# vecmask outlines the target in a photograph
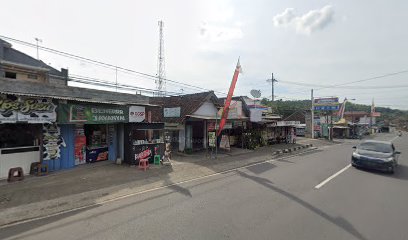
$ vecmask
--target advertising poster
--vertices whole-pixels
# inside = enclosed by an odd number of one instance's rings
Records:
[[[215,132],[208,132],[209,142],[209,147],[215,147],[216,145],[215,146],[216,142],[216,136]]]
[[[5,123],[14,123],[18,121],[22,121],[30,123],[50,123],[56,121],[56,106],[51,99],[43,98],[34,98],[16,97],[18,96],[0,94],[0,122]]]
[[[76,126],[75,133],[75,143],[74,153],[75,165],[78,165],[86,163],[86,137],[84,131],[83,125],[78,125],[80,126]]]
[[[220,148],[223,149],[230,150],[230,144],[229,139],[227,135],[222,135],[222,137],[220,143]]]
[[[60,157],[60,147],[62,146],[66,147],[65,143],[60,133],[60,128],[56,125],[58,124],[44,124],[43,127],[43,144],[44,148],[43,155],[43,160],[50,160],[59,159]]]

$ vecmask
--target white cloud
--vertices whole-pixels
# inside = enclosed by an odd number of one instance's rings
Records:
[[[240,27],[224,27],[213,25],[211,25],[207,23],[203,23],[200,27],[200,37],[208,40],[212,42],[219,42],[231,40],[235,39],[239,39],[243,37],[243,33]]]
[[[334,12],[331,6],[327,5],[320,9],[311,10],[303,15],[299,16],[296,15],[293,8],[288,8],[283,12],[273,17],[273,22],[276,27],[283,27],[294,28],[297,32],[301,33],[310,34],[315,31],[323,29],[330,23],[333,21]]]

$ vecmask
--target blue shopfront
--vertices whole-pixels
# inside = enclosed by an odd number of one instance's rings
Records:
[[[67,146],[61,150],[61,158],[49,163],[50,169],[55,170],[71,168],[77,165],[107,160],[115,161],[118,157],[123,159],[123,145],[119,139],[123,139],[123,125],[129,121],[129,107],[124,105],[95,104],[87,103],[70,102],[60,101],[58,108],[58,113],[57,122],[60,127],[62,136]]]

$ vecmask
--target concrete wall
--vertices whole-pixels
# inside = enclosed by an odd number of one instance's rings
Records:
[[[206,116],[211,117],[215,117],[217,113],[217,109],[211,101],[208,101],[204,103],[203,104],[198,110],[193,113],[193,115]]]

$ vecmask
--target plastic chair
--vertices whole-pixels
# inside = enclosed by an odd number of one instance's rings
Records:
[[[148,159],[143,159],[139,160],[139,169],[143,169],[145,172],[148,167],[149,169],[149,163]]]
[[[155,155],[154,158],[154,165],[160,165],[161,158],[160,155]]]

